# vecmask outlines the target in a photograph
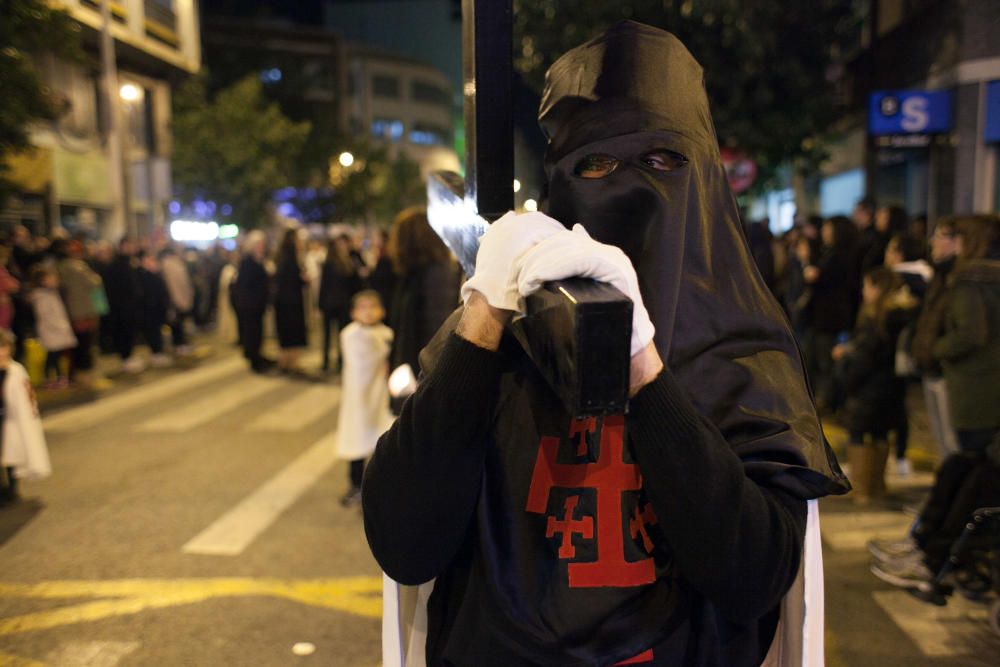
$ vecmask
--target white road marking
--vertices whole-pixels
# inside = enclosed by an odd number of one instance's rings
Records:
[[[336,462],[334,454],[334,435],[330,434],[321,439],[271,479],[183,546],[182,551],[195,554],[236,556],[241,553]]]
[[[838,551],[863,550],[870,539],[901,539],[905,537],[914,519],[899,512],[825,512],[822,517],[822,539],[828,548]]]
[[[150,402],[161,400],[182,391],[190,391],[196,387],[227,376],[246,369],[246,361],[235,357],[217,363],[183,372],[175,376],[156,381],[144,386],[137,387],[109,397],[103,397],[95,403],[66,410],[43,420],[43,425],[46,431],[55,431],[71,429],[75,431],[108,422],[120,414],[134,410]]]
[[[247,430],[255,432],[295,432],[326,416],[332,415],[336,411],[340,396],[340,386],[322,385],[313,387],[293,397],[261,414],[247,426]]]
[[[62,645],[59,650],[48,653],[44,663],[66,667],[115,667],[126,657],[137,650],[140,646],[140,642],[90,641],[74,641]]]
[[[997,655],[1000,650],[1000,638],[993,634],[988,623],[988,606],[967,601],[960,594],[952,595],[945,607],[938,607],[918,600],[905,591],[893,590],[873,592],[874,600],[919,649],[928,657],[944,657],[962,655]]]
[[[266,393],[281,387],[290,387],[287,383],[277,378],[252,376],[247,379],[228,387],[218,395],[202,398],[194,404],[187,404],[168,412],[162,413],[138,425],[136,430],[142,432],[154,432],[183,433],[205,424],[229,412]]]

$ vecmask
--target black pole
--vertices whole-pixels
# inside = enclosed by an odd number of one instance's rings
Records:
[[[512,0],[463,0],[463,69],[465,109],[466,155],[465,197],[475,200],[478,214],[490,222],[513,208],[514,158],[513,154],[512,63]]]

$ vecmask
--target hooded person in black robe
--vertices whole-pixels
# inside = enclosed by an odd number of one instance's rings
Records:
[[[495,303],[474,290],[463,290],[467,307],[448,322],[422,359],[426,376],[391,430],[383,436],[366,472],[363,494],[365,528],[372,551],[389,577],[408,585],[436,579],[428,605],[426,660],[429,665],[611,665],[615,664],[759,666],[774,638],[781,599],[800,570],[807,500],[850,488],[822,436],[791,332],[780,308],[755,269],[725,177],[698,64],[672,34],[627,21],[560,58],[549,71],[539,118],[547,135],[548,213],[568,228],[580,223],[594,241],[566,231],[542,234],[537,248],[572,242],[573,253],[593,242],[595,255],[607,256],[605,244],[623,250],[638,280],[637,311],[644,304],[656,334],[633,356],[632,395],[627,414],[577,420],[567,412],[510,333],[510,305]],[[504,228],[536,220],[504,217],[484,237],[473,282],[479,290],[483,255]],[[508,280],[523,286],[526,272],[539,271],[523,254]]]

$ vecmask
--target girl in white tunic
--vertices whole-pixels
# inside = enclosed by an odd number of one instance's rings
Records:
[[[17,482],[22,479],[37,479],[48,477],[51,473],[49,456],[35,399],[27,373],[22,365],[12,359],[13,335],[0,328],[0,414],[2,418],[0,426],[0,464],[6,477],[6,484],[0,491],[0,501],[12,501],[18,498]]]
[[[360,503],[360,491],[365,459],[371,455],[381,434],[388,429],[393,420],[389,407],[389,392],[387,382],[388,362],[393,336],[392,330],[382,323],[385,313],[378,293],[373,290],[363,290],[352,297],[351,316],[352,322],[340,332],[340,343],[343,362],[342,383],[342,395],[336,441],[336,457],[349,460],[349,489],[340,501],[343,506],[351,506]]]

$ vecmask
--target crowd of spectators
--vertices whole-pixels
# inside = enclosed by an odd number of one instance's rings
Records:
[[[959,215],[940,218],[930,230],[925,216],[911,217],[899,206],[880,206],[867,199],[858,202],[851,218],[841,216],[805,220],[779,239],[771,238],[765,223],[752,223],[746,230],[751,250],[771,288],[785,307],[799,341],[818,407],[826,419],[839,421],[850,435],[843,453],[855,503],[867,504],[886,495],[886,463],[898,475],[909,475],[912,468],[907,452],[910,428],[906,397],[908,388],[919,383],[940,462],[932,491],[906,539],[871,542],[874,574],[891,583],[912,588],[926,583],[943,562],[974,509],[984,505],[1000,505],[1000,343],[1000,215]]]
[[[11,330],[15,337],[15,358],[30,368],[36,366],[31,347],[36,341],[43,352],[42,386],[52,389],[99,383],[103,380],[95,367],[95,352],[117,356],[121,372],[140,373],[149,365],[160,367],[170,365],[175,357],[187,357],[193,352],[188,340],[191,327],[209,327],[215,318],[220,273],[229,261],[229,252],[220,246],[200,251],[164,242],[123,240],[116,245],[106,241],[92,241],[59,233],[49,236],[34,236],[24,226],[17,226],[0,244],[0,328]],[[150,348],[147,356],[135,352],[139,342]],[[163,338],[164,327],[170,327],[169,345]]]

